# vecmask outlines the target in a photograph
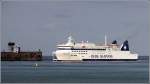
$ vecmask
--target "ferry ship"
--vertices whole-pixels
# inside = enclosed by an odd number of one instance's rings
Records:
[[[77,43],[73,40],[72,36],[69,36],[68,38],[68,42],[64,44],[61,44],[57,45],[57,50],[52,53],[53,57],[53,61],[134,61],[138,59],[138,54],[136,53],[131,52],[129,49],[129,45],[127,40],[124,41],[122,45],[118,45],[116,40],[115,39],[112,43],[108,44],[107,43],[107,38],[105,35],[105,43],[103,44],[98,44],[87,42],[83,42],[83,41],[79,43]]]

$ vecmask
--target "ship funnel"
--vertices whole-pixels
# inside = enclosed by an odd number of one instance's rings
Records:
[[[121,50],[124,51],[129,51],[129,45],[127,40],[125,41],[124,42],[121,47]]]

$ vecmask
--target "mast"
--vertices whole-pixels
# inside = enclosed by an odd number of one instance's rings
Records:
[[[107,36],[105,34],[105,46],[107,46]]]
[[[68,39],[67,45],[68,43],[70,45],[71,44],[75,45],[75,42],[73,38],[71,37],[73,36],[69,36]]]

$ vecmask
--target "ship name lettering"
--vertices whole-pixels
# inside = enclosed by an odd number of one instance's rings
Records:
[[[91,55],[91,58],[112,58],[112,55]]]

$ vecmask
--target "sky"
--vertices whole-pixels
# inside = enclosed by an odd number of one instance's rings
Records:
[[[25,1],[21,0],[21,1],[14,0],[12,1],[8,0],[4,0],[1,4],[2,15],[1,26],[2,24],[1,33],[1,50],[8,49],[7,43],[10,41],[14,42],[21,47],[21,50],[28,51],[36,50],[41,49],[44,56],[49,56],[52,52],[56,50],[56,45],[67,41],[67,37],[71,34],[77,43],[82,41],[80,40],[87,41],[97,43],[104,43],[104,36],[107,35],[108,41],[110,44],[113,40],[117,40],[120,45],[126,40],[130,41],[129,42],[130,50],[139,54],[140,55],[149,55],[149,45],[150,41],[149,36],[149,23],[148,18],[149,20],[148,9],[149,1],[147,0],[93,0],[95,1],[90,0],[86,1],[84,0],[80,1],[80,0],[76,1],[74,0],[70,1],[66,0],[61,1],[47,0],[42,1],[38,0]]]

